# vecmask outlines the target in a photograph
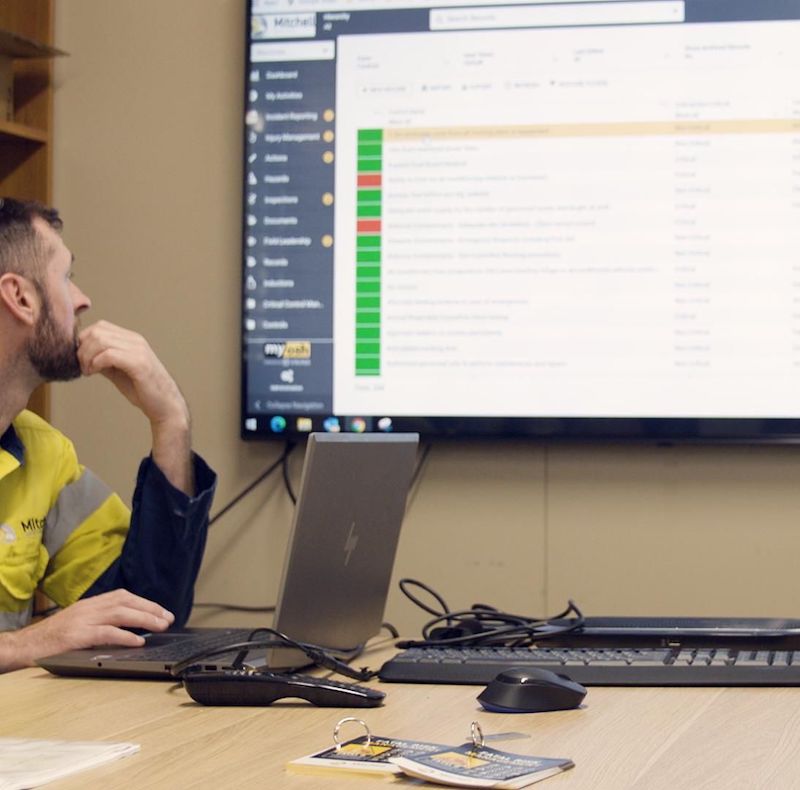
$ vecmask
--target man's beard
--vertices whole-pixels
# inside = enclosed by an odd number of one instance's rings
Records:
[[[41,303],[41,313],[36,327],[35,334],[28,347],[28,358],[40,377],[46,381],[68,381],[77,378],[82,374],[77,354],[78,342],[78,329],[77,324],[73,336],[66,336],[59,328],[53,319],[52,306],[46,294],[40,289]]]

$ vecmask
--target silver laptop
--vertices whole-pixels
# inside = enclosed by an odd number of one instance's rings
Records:
[[[344,658],[355,655],[363,644],[380,630],[418,444],[418,434],[319,434],[309,434],[302,475],[273,626],[293,640],[319,645]],[[39,665],[55,674],[77,676],[171,678],[171,666],[187,658],[229,644],[245,641],[253,629],[197,628],[147,635],[147,644],[139,649],[102,647],[71,651],[39,660]],[[309,662],[302,653],[281,648],[248,655],[248,662],[275,668],[297,667]],[[232,654],[208,657],[198,661],[204,668],[218,669],[230,666]]]

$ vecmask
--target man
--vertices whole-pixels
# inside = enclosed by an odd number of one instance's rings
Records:
[[[2,199],[0,203],[0,672],[25,666],[49,654],[98,644],[141,645],[144,639],[125,628],[159,631],[185,622],[191,610],[193,586],[203,554],[208,516],[216,480],[213,472],[191,451],[189,410],[174,381],[142,336],[102,320],[80,331],[77,317],[92,305],[72,279],[73,257],[60,236],[62,223],[56,212],[36,203]],[[153,451],[140,465],[132,512],[99,479],[79,465],[71,442],[25,407],[33,390],[44,381],[61,381],[100,373],[150,420]],[[56,614],[31,625],[34,595],[38,588],[61,609]]]

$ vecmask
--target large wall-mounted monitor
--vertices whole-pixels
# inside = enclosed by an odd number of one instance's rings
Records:
[[[296,438],[310,431],[418,430],[424,435],[530,435],[544,438],[781,441],[800,440],[800,3],[796,0],[626,0],[622,2],[432,2],[428,0],[251,0],[248,8],[244,171],[242,436]]]

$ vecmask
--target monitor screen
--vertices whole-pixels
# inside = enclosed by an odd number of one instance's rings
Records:
[[[247,24],[242,312],[242,436],[296,438],[313,431],[418,431],[425,435],[529,435],[543,438],[780,441],[800,438],[800,0],[670,0],[491,2],[412,0],[250,0]]]

